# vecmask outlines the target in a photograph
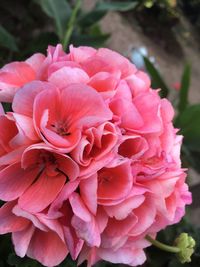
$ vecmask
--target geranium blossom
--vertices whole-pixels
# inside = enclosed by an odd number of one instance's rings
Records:
[[[61,45],[47,48],[47,56],[35,54],[24,62],[9,63],[0,70],[0,102],[12,102],[12,111],[5,113],[0,106],[0,199],[5,202],[0,209],[0,234],[11,233],[16,254],[21,257],[28,256],[49,267],[58,265],[69,255],[80,263],[87,259],[89,267],[101,259],[116,263],[122,263],[136,266],[144,263],[146,259],[144,249],[151,244],[144,237],[148,235],[156,237],[157,232],[169,225],[176,223],[184,216],[186,204],[191,204],[191,195],[185,182],[186,177],[185,170],[181,168],[180,153],[182,138],[172,124],[174,113],[173,108],[167,99],[160,99],[159,90],[151,90],[150,81],[147,75],[140,71],[124,57],[113,51],[103,48],[98,50],[88,47],[70,47],[69,54],[63,51]]]

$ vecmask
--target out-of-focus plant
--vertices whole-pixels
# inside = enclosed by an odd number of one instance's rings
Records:
[[[168,8],[172,8],[176,7],[177,3],[177,1],[175,0],[144,0],[143,3],[145,7],[150,8],[154,5],[157,4],[163,7]]]
[[[189,166],[193,167],[196,171],[200,172],[200,111],[200,104],[190,104],[188,98],[190,84],[191,68],[189,64],[186,64],[184,68],[180,85],[180,89],[178,91],[177,100],[174,104],[177,112],[175,119],[175,127],[180,128],[180,132],[184,137],[183,142],[182,153],[183,161],[187,167]],[[167,97],[171,89],[169,87],[164,80],[162,76],[156,67],[152,64],[148,58],[144,58],[147,71],[150,75],[152,80],[153,88],[161,88],[160,93],[162,97]]]
[[[112,2],[104,0],[105,1],[97,1],[92,10],[88,11],[83,10],[82,6],[83,2],[79,0],[72,1],[68,0],[22,0],[16,3],[16,0],[7,0],[5,1],[0,1],[0,9],[1,13],[0,20],[0,65],[2,65],[6,62],[14,60],[20,60],[25,58],[36,51],[41,52],[45,52],[46,47],[50,44],[54,45],[61,42],[67,50],[69,43],[73,43],[75,46],[86,45],[97,47],[103,46],[109,35],[102,32],[100,27],[99,22],[109,11],[117,11],[124,12],[132,9],[136,7],[139,1],[130,0],[121,2],[119,1]]]

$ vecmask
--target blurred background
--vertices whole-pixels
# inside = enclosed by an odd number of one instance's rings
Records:
[[[49,44],[54,45],[61,43],[67,52],[69,43],[75,46],[84,45],[96,47],[107,47],[119,52],[130,59],[138,68],[147,72],[151,78],[153,89],[161,88],[161,97],[166,97],[171,100],[176,111],[176,116],[174,122],[176,127],[181,129],[181,134],[185,135],[182,151],[182,158],[184,167],[189,168],[188,182],[193,193],[193,204],[188,210],[185,219],[177,225],[169,227],[159,235],[159,239],[168,243],[172,243],[176,235],[184,231],[189,232],[197,241],[197,248],[191,263],[182,266],[189,267],[200,267],[200,153],[200,30],[200,0],[123,0],[119,1],[95,0],[0,0],[0,67],[9,62],[23,60],[36,52],[46,53],[46,49]],[[0,267],[8,266],[27,267],[42,265],[28,259],[22,260],[14,255],[10,248],[9,237],[5,236],[0,238],[0,245],[3,249],[3,254],[0,258]],[[145,267],[177,267],[181,266],[173,255],[160,252],[154,248],[147,249],[148,259]],[[68,258],[61,266],[77,266]],[[107,263],[100,263],[99,266],[112,266]]]

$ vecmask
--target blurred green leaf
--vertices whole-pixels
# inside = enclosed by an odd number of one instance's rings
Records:
[[[114,2],[106,2],[102,1],[98,2],[92,10],[84,14],[82,14],[79,20],[79,25],[80,23],[81,27],[89,27],[101,20],[109,11],[119,11],[123,12],[128,11],[135,8],[137,6],[138,2],[137,0],[133,1]]]
[[[42,265],[36,261],[31,259],[27,257],[22,258],[18,257],[15,253],[11,253],[9,256],[7,261],[10,266],[21,267],[42,267]]]
[[[200,104],[196,104],[194,105],[188,106],[183,112],[179,114],[178,118],[176,120],[176,127],[181,128],[180,133],[183,134],[184,138],[184,143],[191,149],[195,151],[199,151],[200,153]]]
[[[109,2],[105,2],[107,1],[98,2],[96,6],[96,9],[106,11],[118,11],[123,12],[128,11],[133,9],[138,5],[139,1],[138,0],[135,0],[131,1],[123,1]]]
[[[181,86],[180,90],[179,101],[178,108],[179,112],[183,112],[187,106],[188,102],[188,95],[190,83],[191,69],[190,65],[186,64],[184,69],[181,82]]]
[[[99,21],[106,15],[107,11],[103,10],[96,10],[95,8],[91,11],[81,15],[78,20],[78,24],[83,28],[85,28],[89,27],[93,25]]]
[[[155,90],[156,89],[160,88],[161,89],[160,93],[161,97],[167,97],[169,92],[169,89],[165,82],[161,76],[159,72],[150,61],[147,57],[144,57],[144,60],[146,68],[148,72],[151,77],[152,82],[152,86]]]
[[[196,151],[190,150],[190,147],[185,144],[183,144],[182,147],[182,160],[184,164],[186,167],[189,166],[193,168],[199,173],[200,173],[200,152]]]
[[[37,47],[37,52],[46,53],[46,48],[47,50],[48,45],[56,45],[59,41],[58,36],[53,32],[40,32],[38,35],[33,38],[32,42],[28,44],[24,50],[25,51],[22,51],[24,57],[26,57],[34,53],[35,53]]]
[[[7,48],[11,51],[15,52],[19,50],[18,49],[14,36],[9,33],[4,27],[0,25],[0,46]]]
[[[36,0],[36,1],[41,7],[44,12],[50,17],[54,19],[56,27],[56,29],[58,33],[59,39],[62,40],[65,30],[66,32],[67,23],[71,13],[71,8],[69,4],[66,0]]]
[[[109,37],[111,35],[107,34],[90,35],[88,34],[82,34],[78,35],[72,35],[71,42],[73,45],[78,46],[85,45],[92,46],[97,48],[102,46]]]

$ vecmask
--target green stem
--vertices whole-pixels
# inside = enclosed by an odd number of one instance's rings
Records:
[[[158,248],[165,251],[173,253],[179,253],[181,251],[180,248],[179,248],[175,246],[170,246],[162,243],[152,238],[151,238],[148,234],[145,238],[151,243]]]
[[[62,46],[63,44],[63,49],[66,50],[67,46],[68,46],[71,35],[73,31],[74,25],[78,11],[81,5],[81,0],[77,0],[76,3],[76,4],[73,10],[68,23],[66,32],[63,39]]]

